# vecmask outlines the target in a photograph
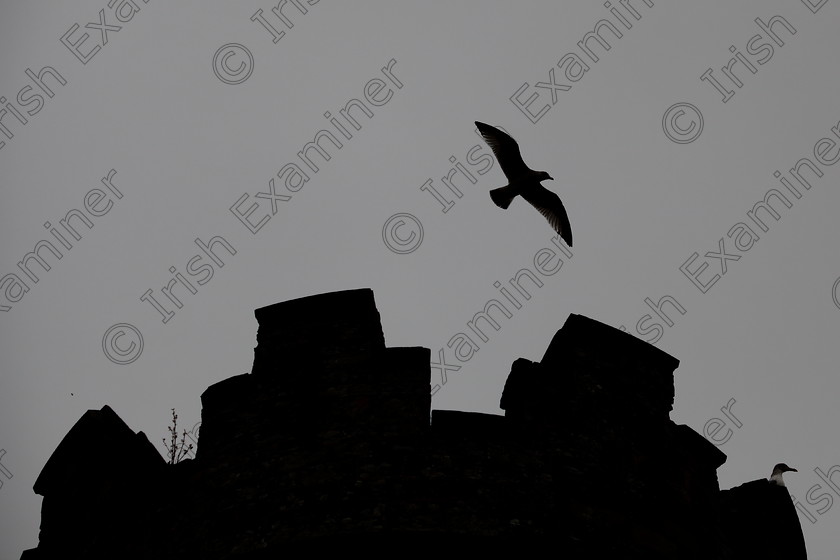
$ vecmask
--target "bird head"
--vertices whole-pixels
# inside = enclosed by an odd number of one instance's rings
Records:
[[[778,463],[774,468],[772,474],[769,481],[773,484],[784,487],[785,485],[782,474],[785,472],[798,472],[797,470],[789,466],[784,463]]]
[[[789,472],[798,472],[797,469],[790,467],[784,463],[780,463],[775,466],[773,470],[773,474],[780,473]]]

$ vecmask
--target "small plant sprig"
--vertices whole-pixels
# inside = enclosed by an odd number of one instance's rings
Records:
[[[169,464],[179,463],[193,448],[193,444],[185,445],[185,439],[188,431],[184,430],[179,443],[177,439],[177,415],[172,407],[172,426],[168,427],[170,434],[170,441],[168,444],[166,438],[161,438],[167,451],[167,456]]]

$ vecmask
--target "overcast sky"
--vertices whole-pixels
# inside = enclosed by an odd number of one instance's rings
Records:
[[[833,1],[795,0],[595,2],[298,1],[273,14],[271,2],[122,2],[0,2],[0,376],[0,557],[13,558],[37,544],[41,499],[31,489],[50,454],[84,411],[110,405],[134,431],[143,430],[160,450],[173,406],[184,429],[200,422],[200,394],[212,383],[251,370],[257,325],[253,309],[298,297],[360,287],[373,288],[388,346],[426,346],[447,363],[446,377],[432,367],[433,408],[502,413],[497,405],[511,364],[518,356],[537,361],[571,312],[625,329],[679,358],[673,419],[717,439],[729,460],[717,471],[722,489],[768,475],[780,461],[800,469],[787,475],[812,558],[836,557],[840,502],[838,335],[840,319],[839,189],[840,104],[837,100],[840,7]],[[502,127],[518,140],[526,163],[555,177],[545,184],[563,199],[575,234],[571,257],[564,254],[546,220],[520,199],[503,212],[486,193],[506,180],[473,128],[475,119]],[[484,324],[483,339],[466,324],[494,298],[508,307],[510,318],[493,310],[499,329]],[[819,477],[836,465],[835,491]],[[460,332],[472,338],[477,350],[458,343]],[[319,141],[329,161],[305,146]],[[37,249],[49,270],[25,255]],[[608,49],[588,34],[597,28]]]

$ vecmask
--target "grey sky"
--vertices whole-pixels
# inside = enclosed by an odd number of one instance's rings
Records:
[[[7,108],[0,121],[14,137],[0,133],[0,278],[16,273],[30,288],[23,296],[0,285],[0,347],[0,462],[13,476],[0,469],[0,558],[14,558],[37,543],[41,499],[31,489],[48,456],[85,410],[109,405],[133,428],[159,446],[174,406],[185,429],[200,421],[200,393],[213,382],[251,370],[257,325],[252,310],[276,302],[322,292],[363,287],[374,289],[388,346],[425,346],[455,365],[434,397],[432,407],[500,413],[498,402],[510,365],[518,356],[538,361],[569,313],[580,313],[650,340],[635,327],[650,310],[643,300],[672,296],[686,312],[667,307],[658,346],[680,359],[672,419],[700,431],[733,398],[730,439],[720,447],[729,457],[718,473],[723,489],[769,474],[782,461],[800,470],[785,477],[788,488],[815,521],[800,517],[812,558],[837,556],[838,499],[816,473],[840,464],[836,432],[839,309],[831,295],[838,275],[838,169],[819,162],[820,178],[803,169],[812,186],[797,199],[776,178],[813,153],[820,138],[839,139],[838,64],[840,6],[811,0],[631,2],[638,19],[620,2],[611,3],[631,29],[599,2],[315,2],[304,15],[289,4],[283,11],[293,28],[272,14],[270,2],[135,2],[140,11],[121,24],[105,1],[0,3],[0,93],[28,121],[25,125]],[[535,275],[542,283],[510,313],[465,362],[446,345],[491,300],[522,268],[534,269],[534,255],[553,246],[549,224],[520,199],[504,212],[486,194],[506,181],[499,167],[467,162],[490,152],[472,128],[475,120],[503,127],[518,141],[527,164],[556,178],[545,184],[564,201],[576,239],[572,254],[554,274]],[[143,354],[124,366],[105,358],[102,339],[109,326],[128,322],[143,333]],[[703,131],[690,143],[674,143],[663,131],[663,114],[676,103],[690,103],[703,114]],[[396,254],[383,243],[383,224],[399,212],[423,222],[423,242],[411,253]],[[33,263],[37,284],[16,265],[42,238],[58,244],[45,225],[49,221],[73,246],[45,272]],[[240,84],[224,83],[214,72],[214,54],[227,44],[245,45],[253,57],[252,73]],[[176,283],[179,310],[160,290],[200,254],[214,272],[189,276],[196,293]],[[325,141],[329,162],[308,150],[319,171],[313,173],[296,154],[323,128],[338,136],[341,150]],[[594,63],[577,44],[603,18],[618,26],[621,40],[603,31],[611,50],[585,43],[600,59]],[[773,201],[779,221],[764,213],[765,233],[746,214],[773,188],[782,190],[792,207]],[[235,50],[215,67],[229,82],[245,78],[243,51]],[[277,174],[290,162],[302,167],[310,179],[293,193]],[[728,234],[739,221],[750,224],[761,239],[742,251]],[[696,252],[690,271],[707,262],[699,281],[705,282],[727,270],[704,294],[679,269]],[[25,73],[52,66],[67,83],[44,78],[55,95],[50,99]],[[574,52],[590,69],[572,83],[556,63]],[[229,209],[244,195],[241,212],[258,203],[250,222],[271,216],[255,234]],[[70,209],[86,210],[92,230],[74,218],[80,240],[58,226]],[[79,52],[102,47],[83,64],[60,39],[78,23],[67,44],[89,34]],[[537,94],[528,111],[550,108],[535,123],[509,99],[527,82],[518,100]],[[473,173],[476,183],[455,174],[460,199],[441,182],[457,162]],[[237,251],[234,256],[215,244],[222,267],[197,247],[217,235]],[[359,129],[339,113],[352,98],[362,100],[374,117],[353,110]],[[672,136],[686,135],[692,114],[669,113]],[[772,28],[781,46],[758,24],[779,15],[797,31],[792,35],[777,19]],[[174,314],[168,321],[142,296],[148,290]],[[737,54],[747,59],[732,66],[740,88],[720,70]],[[727,100],[703,74],[707,69],[734,94]],[[425,181],[453,203],[445,213]],[[740,260],[714,258],[721,241]],[[117,31],[97,30],[100,9]],[[274,215],[268,193],[272,177],[279,200]],[[818,150],[827,161],[838,149],[823,143]],[[274,35],[252,17],[260,8]],[[119,198],[101,181],[110,171]],[[343,124],[351,139],[329,123],[330,117]],[[410,222],[394,230],[407,239]],[[30,95],[41,92],[39,111]]]

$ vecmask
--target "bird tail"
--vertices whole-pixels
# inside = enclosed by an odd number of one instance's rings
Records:
[[[514,187],[510,185],[494,189],[489,192],[491,198],[497,206],[503,209],[507,209],[515,197],[518,193]]]

